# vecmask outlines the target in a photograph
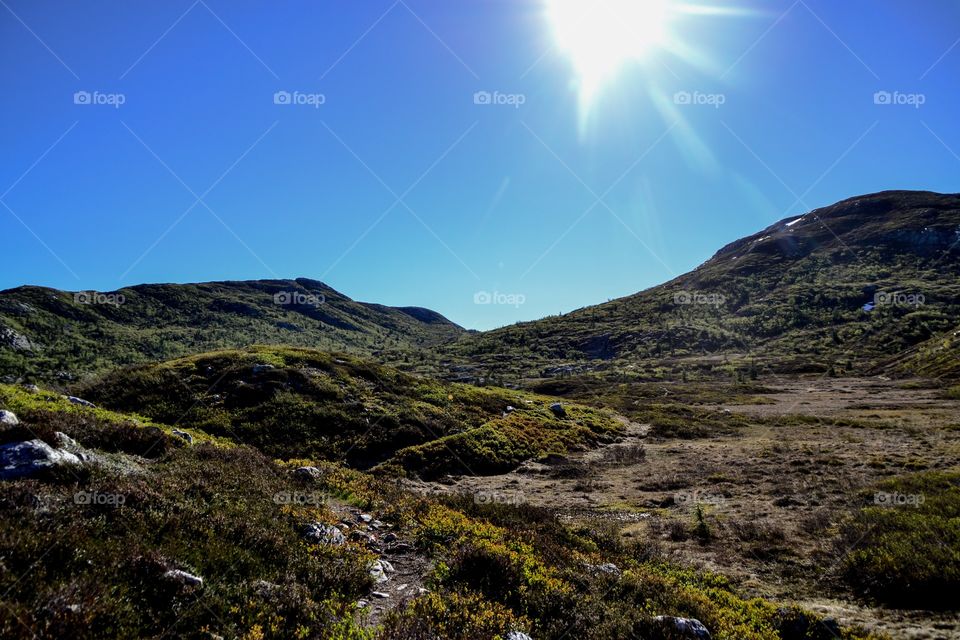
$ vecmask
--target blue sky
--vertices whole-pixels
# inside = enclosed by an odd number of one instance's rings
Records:
[[[543,3],[523,0],[197,1],[148,2],[0,0],[0,81],[5,89],[0,108],[0,235],[4,240],[0,288],[29,284],[108,291],[130,284],[303,276],[317,278],[358,300],[430,307],[471,328],[488,328],[562,312],[642,290],[693,268],[723,245],[782,218],[858,194],[897,188],[957,192],[960,173],[960,4],[952,0],[735,1],[698,4],[728,10],[687,13],[672,20],[670,44],[621,69],[584,112],[570,55],[558,48]],[[876,104],[875,93],[888,91],[900,104]],[[491,304],[475,304],[479,292],[498,293]]]

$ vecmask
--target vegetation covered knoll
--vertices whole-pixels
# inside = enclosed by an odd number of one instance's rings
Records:
[[[533,378],[559,363],[650,362],[703,358],[716,354],[751,356],[762,367],[772,366],[780,371],[861,371],[956,325],[960,316],[960,196],[918,192],[887,192],[852,199],[781,222],[729,245],[697,269],[660,286],[624,298],[558,316],[478,334],[462,335],[457,343],[441,349],[452,361],[480,363],[479,370],[493,369]]]
[[[119,365],[156,361],[223,348],[240,348],[256,343],[301,345],[364,353],[381,352],[386,359],[394,352],[407,353],[456,338],[464,330],[433,311],[415,308],[396,308],[357,302],[319,282],[308,279],[180,284],[142,285],[108,293],[89,292],[73,293],[38,287],[23,287],[0,292],[0,377],[34,381],[75,378],[90,372],[101,372]]]
[[[834,638],[838,629],[811,614],[759,600],[744,600],[720,577],[683,570],[652,559],[641,544],[626,546],[610,531],[567,526],[545,510],[479,503],[471,496],[440,501],[402,491],[391,482],[332,464],[317,463],[314,475],[296,472],[307,460],[277,463],[251,447],[171,436],[170,426],[146,423],[141,417],[70,405],[51,394],[0,385],[0,408],[18,413],[20,426],[0,431],[8,442],[27,434],[57,443],[57,430],[76,440],[97,460],[39,477],[0,481],[0,636],[7,638],[77,638],[82,640],[150,637],[274,639],[393,640],[434,637],[456,640],[504,639],[512,631],[525,631],[539,640],[568,637],[602,640],[629,637],[660,638],[651,634],[655,615],[685,615],[703,620],[718,640],[775,640],[787,638]],[[414,597],[375,628],[369,625],[361,602],[375,596],[370,568],[377,552],[353,538],[335,544],[303,536],[307,524],[340,525],[335,504],[353,504],[388,524],[392,534],[412,543],[414,554],[430,559],[429,592]],[[838,635],[846,640],[872,637],[847,628]]]
[[[77,391],[85,397],[115,409],[139,413],[167,424],[188,424],[207,433],[252,446],[275,458],[308,457],[342,461],[361,470],[379,466],[431,479],[444,474],[487,474],[508,471],[530,458],[588,447],[617,438],[624,425],[607,411],[572,404],[564,406],[560,417],[550,410],[553,398],[503,389],[444,383],[414,376],[351,356],[297,348],[256,347],[245,350],[217,352],[119,370]]]

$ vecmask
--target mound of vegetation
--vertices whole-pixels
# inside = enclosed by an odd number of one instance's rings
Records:
[[[349,356],[295,348],[255,347],[247,350],[218,352],[117,371],[82,389],[84,396],[117,410],[139,413],[166,424],[186,424],[212,435],[253,446],[275,458],[307,457],[343,461],[363,470],[376,465],[426,477],[450,473],[488,474],[510,470],[529,458],[588,447],[616,438],[624,428],[610,412],[576,405],[564,406],[564,416],[557,417],[550,409],[552,398],[508,390],[437,382]]]
[[[843,577],[854,590],[866,598],[894,607],[904,608],[956,610],[960,604],[956,598],[960,585],[960,471],[945,472],[927,472],[885,481],[869,499],[871,506],[864,507],[839,540],[840,551],[846,552],[842,570]]]

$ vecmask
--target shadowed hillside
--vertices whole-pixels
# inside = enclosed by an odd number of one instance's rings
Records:
[[[184,285],[164,284],[136,286],[109,293],[88,292],[74,293],[36,287],[26,287],[0,292],[0,377],[71,380],[86,373],[103,371],[113,366],[161,360],[221,348],[235,348],[257,343],[300,345],[378,355],[389,361],[392,352],[407,353],[453,339],[464,330],[437,313],[419,308],[397,308],[356,302],[320,282],[307,279],[286,281],[219,282]]]

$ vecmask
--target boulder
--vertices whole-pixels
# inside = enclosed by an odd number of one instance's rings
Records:
[[[61,449],[55,449],[41,440],[29,440],[31,441],[18,442],[0,446],[0,479],[14,479],[33,476],[59,467],[77,465],[81,464],[81,460],[74,454]]]
[[[35,384],[27,384],[23,387],[27,392],[32,393],[39,393],[40,391],[40,387]]]
[[[563,418],[567,415],[565,410],[562,404],[558,402],[550,405],[550,411],[558,418]]]
[[[656,616],[650,630],[657,635],[652,636],[652,640],[711,640],[711,635],[707,628],[697,619],[666,616]]]
[[[203,583],[203,579],[198,576],[179,569],[167,570],[163,575],[164,579],[179,583],[184,586],[193,587],[202,587]]]
[[[346,543],[346,538],[341,530],[334,526],[316,522],[307,525],[303,532],[303,537],[310,542],[341,546]]]
[[[19,425],[19,420],[16,415],[12,412],[7,410],[0,410],[0,425],[9,426],[15,426]]]
[[[505,640],[532,640],[531,636],[525,633],[518,631],[511,631],[505,636]]]
[[[275,369],[274,365],[268,364],[258,364],[253,366],[252,372],[255,374],[259,374],[267,372]]]

